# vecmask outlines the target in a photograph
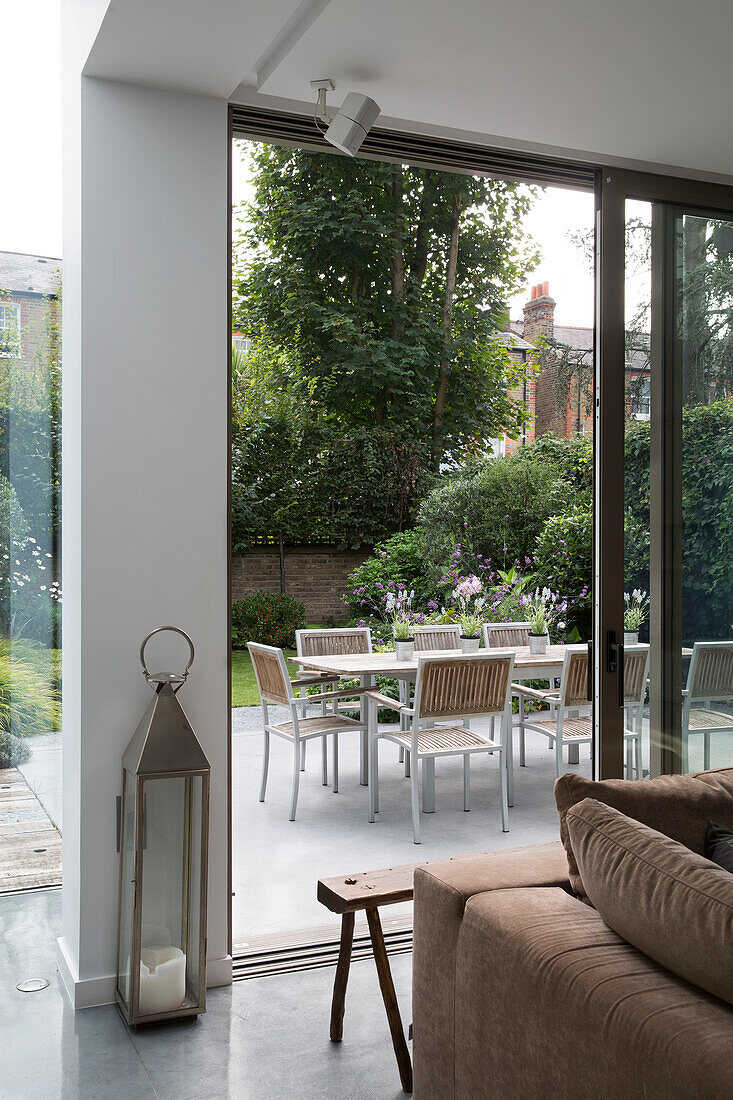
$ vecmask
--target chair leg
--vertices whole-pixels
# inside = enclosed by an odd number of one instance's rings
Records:
[[[268,732],[264,730],[264,738],[263,759],[259,799],[260,803],[265,801],[265,796],[268,776],[269,758],[270,740],[270,736]]]
[[[301,699],[300,710],[301,718],[305,719],[307,715],[306,691],[305,687],[300,687],[300,695]]]
[[[564,770],[563,763],[563,756],[562,751],[563,745],[562,738],[556,735],[555,740],[556,762],[556,775],[558,779],[562,775]]]
[[[295,821],[299,787],[300,769],[299,765],[300,759],[300,747],[296,740],[294,747],[294,757],[293,780],[290,812],[289,821]]]
[[[415,844],[421,844],[420,833],[420,818],[419,805],[418,782],[418,774],[419,770],[417,759],[410,778],[411,786],[411,800],[413,831],[413,839]]]
[[[464,799],[464,811],[469,812],[471,807],[470,806],[470,754],[465,752],[463,762],[463,777]]]
[[[626,778],[631,780],[633,772],[632,749],[633,751],[632,740],[629,738],[625,738],[626,746],[626,763],[625,761]]]
[[[322,785],[327,786],[328,784],[328,773],[327,750],[327,737],[325,734],[321,739],[322,770]]]
[[[410,778],[411,774],[411,755],[408,749],[404,749],[404,773],[406,778]]]
[[[339,789],[339,748],[338,733],[334,731],[333,737],[332,760],[333,782],[333,793],[338,793]]]
[[[640,727],[637,732],[637,736],[635,744],[636,772],[636,776],[639,781],[643,778],[642,747],[642,732]]]
[[[301,744],[301,754],[300,769],[303,773],[306,769],[306,748],[307,742],[303,741]]]
[[[405,756],[405,752],[404,747],[400,747],[399,749],[398,760],[399,763],[404,763]]]
[[[507,771],[505,767],[504,754],[502,753],[500,759],[500,789],[501,803],[502,825],[502,832],[509,832],[508,798],[507,783]]]
[[[435,759],[430,757],[423,758],[422,769],[423,797],[422,813],[435,813]]]
[[[521,767],[526,767],[526,757],[525,753],[526,747],[526,734],[525,725],[524,702],[520,696],[519,703],[520,712],[519,735],[519,762]]]
[[[704,770],[709,770],[711,765],[710,762],[711,758],[710,747],[710,734],[705,730],[704,737]]]

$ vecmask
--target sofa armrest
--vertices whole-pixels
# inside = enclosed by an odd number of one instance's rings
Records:
[[[566,855],[560,842],[552,844],[507,850],[432,862],[426,867],[417,867],[414,877],[413,988],[415,1095],[450,1099],[454,1090],[453,1067],[454,1002],[458,940],[466,905],[473,896],[489,891],[540,886],[570,889]]]

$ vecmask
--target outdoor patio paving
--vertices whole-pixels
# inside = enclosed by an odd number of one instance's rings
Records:
[[[517,767],[518,735],[515,730],[515,806],[510,811],[510,832],[501,831],[498,762],[491,757],[474,760],[471,773],[472,811],[463,811],[462,761],[459,757],[443,759],[436,764],[436,813],[422,815],[422,843],[417,847],[412,840],[409,782],[397,758],[397,746],[384,742],[380,746],[380,812],[375,823],[368,823],[368,793],[359,783],[359,733],[340,736],[339,793],[321,785],[320,740],[308,745],[307,771],[302,774],[296,821],[288,821],[292,771],[292,747],[279,737],[271,740],[270,767],[266,803],[258,802],[263,737],[259,706],[233,710],[233,936],[235,945],[264,934],[322,926],[338,920],[316,901],[316,885],[318,878],[476,852],[542,843],[559,838],[553,791],[555,775],[554,754],[543,737],[527,733],[527,767]],[[580,749],[579,773],[590,777],[588,747]],[[388,918],[411,912],[408,905],[390,907]],[[289,720],[285,711],[272,707],[271,714],[274,722]],[[471,724],[481,731],[481,719]]]

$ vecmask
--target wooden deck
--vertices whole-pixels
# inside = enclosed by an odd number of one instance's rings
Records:
[[[17,769],[0,770],[0,892],[35,887],[55,885],[61,882],[62,855],[61,836]]]

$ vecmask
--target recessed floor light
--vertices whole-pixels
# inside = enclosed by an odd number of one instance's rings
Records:
[[[36,978],[38,979],[31,979],[17,984],[16,988],[17,990],[25,993],[36,992],[46,988],[50,985],[49,981],[45,979]]]

